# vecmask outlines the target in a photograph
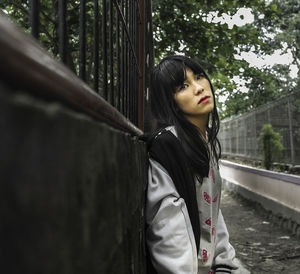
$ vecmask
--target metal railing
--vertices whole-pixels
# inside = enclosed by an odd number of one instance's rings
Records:
[[[289,164],[300,164],[300,91],[291,93],[287,96],[278,99],[261,106],[253,110],[238,116],[229,118],[221,121],[220,131],[218,136],[221,143],[223,155],[233,157],[237,156],[240,157],[255,160],[261,160],[263,156],[259,140],[262,128],[264,124],[271,124],[275,131],[279,133],[282,137],[282,143],[284,148],[283,153],[275,162],[281,162]]]
[[[69,2],[65,0],[51,1],[29,0],[29,2],[15,1],[4,1],[0,7],[5,11],[5,7],[10,6],[14,9],[20,9],[26,18],[26,9],[29,24],[18,22],[21,26],[31,32],[32,36],[39,40],[42,45],[49,49],[52,54],[57,57],[96,92],[117,109],[134,124],[143,130],[144,102],[144,95],[148,82],[145,76],[153,62],[149,61],[153,57],[152,48],[148,48],[152,43],[151,19],[151,0],[101,0],[82,0]],[[48,29],[50,24],[52,29],[51,34]]]

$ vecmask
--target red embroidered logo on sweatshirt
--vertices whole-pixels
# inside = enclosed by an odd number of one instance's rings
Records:
[[[211,197],[210,196],[207,192],[203,192],[203,196],[205,200],[208,204],[211,204],[213,202],[214,203],[218,201],[218,194],[216,194],[216,195],[212,201],[211,202]]]
[[[210,218],[206,220],[205,223],[206,224],[209,226],[211,226],[211,218]]]
[[[205,264],[208,260],[209,256],[209,255],[206,249],[203,249],[202,252],[202,259]]]
[[[203,194],[205,201],[209,204],[211,204],[211,198],[207,192],[204,192]]]
[[[213,203],[217,201],[218,199],[218,195],[217,193],[214,199],[213,198]]]

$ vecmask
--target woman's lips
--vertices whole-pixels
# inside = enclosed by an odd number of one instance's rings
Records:
[[[209,100],[210,97],[208,96],[206,96],[200,100],[199,102],[200,103],[198,104],[203,103]]]

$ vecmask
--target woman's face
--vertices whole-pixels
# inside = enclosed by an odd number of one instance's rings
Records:
[[[206,119],[209,113],[213,110],[214,106],[214,101],[213,94],[211,89],[210,84],[207,78],[205,78],[204,74],[194,74],[193,71],[188,68],[186,70],[186,78],[184,82],[181,86],[177,87],[175,93],[174,98],[177,103],[179,107],[183,112],[188,120]]]

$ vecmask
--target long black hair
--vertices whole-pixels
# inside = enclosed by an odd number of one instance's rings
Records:
[[[200,65],[195,61],[189,57],[178,55],[165,57],[153,70],[151,76],[150,99],[150,103],[152,114],[156,119],[159,127],[174,126],[189,161],[191,167],[191,171],[198,179],[201,182],[203,178],[208,176],[210,160],[212,156],[218,163],[221,153],[221,148],[217,136],[219,129],[219,117],[217,111],[214,91],[210,79]],[[208,118],[206,129],[208,136],[208,141],[206,142],[201,135],[195,125],[188,121],[184,114],[179,108],[174,98],[176,88],[184,83],[186,75],[187,67],[195,74],[203,74],[209,82],[212,92],[214,100],[214,107]]]

